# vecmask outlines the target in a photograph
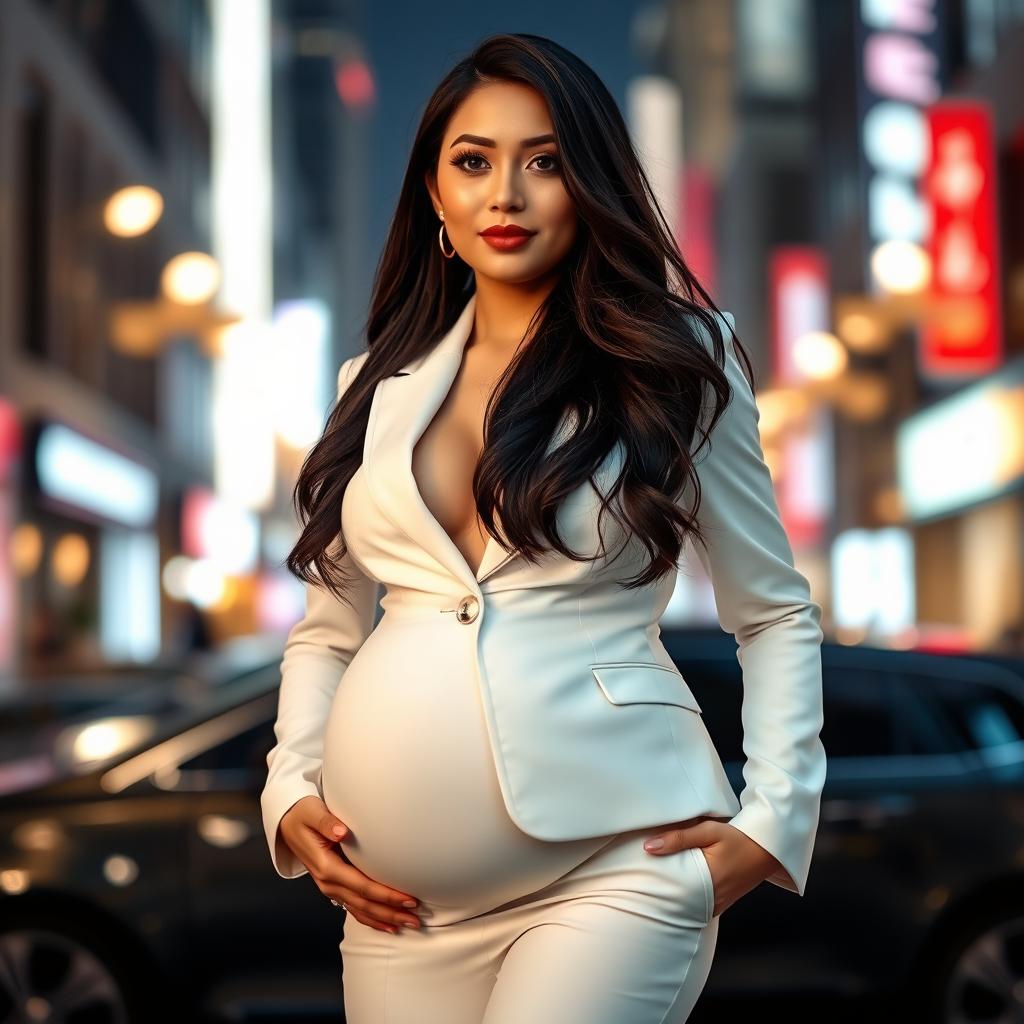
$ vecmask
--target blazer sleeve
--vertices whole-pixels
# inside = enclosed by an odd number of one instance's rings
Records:
[[[287,634],[280,670],[281,680],[274,731],[277,742],[267,755],[268,776],[261,794],[262,818],[274,868],[281,877],[292,880],[309,872],[278,835],[281,818],[299,800],[311,794],[323,798],[320,780],[324,730],[332,699],[347,666],[373,628],[379,583],[363,574],[347,554],[342,562],[346,575],[355,581],[347,591],[352,608],[323,588],[306,585],[306,612]],[[353,378],[353,365],[358,356],[343,362],[338,377],[339,398]]]
[[[823,722],[821,606],[811,599],[808,580],[794,567],[793,554],[778,511],[772,479],[764,459],[759,436],[759,413],[751,387],[741,368],[729,330],[722,323],[726,352],[725,371],[734,394],[694,465],[702,488],[698,518],[706,534],[708,551],[698,542],[692,544],[711,581],[721,626],[736,638],[743,683],[742,717],[744,762],[740,810],[727,822],[760,844],[783,865],[766,880],[799,895],[804,895],[819,820],[820,800],[826,776],[826,753],[819,737]],[[702,324],[697,324],[710,350],[711,340]],[[730,327],[735,323],[732,313],[723,313]],[[695,449],[704,435],[699,432],[694,439]]]

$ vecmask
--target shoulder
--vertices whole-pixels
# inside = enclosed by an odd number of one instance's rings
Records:
[[[731,343],[732,333],[735,329],[735,316],[729,311],[714,311],[710,314],[715,321],[726,342],[726,350],[730,351],[733,347]],[[691,314],[701,342],[705,348],[712,350],[713,340],[706,324],[700,317]]]
[[[337,377],[337,394],[339,398],[355,378],[369,354],[367,350],[343,361],[339,369]]]

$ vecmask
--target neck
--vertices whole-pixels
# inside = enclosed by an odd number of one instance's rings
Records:
[[[557,276],[551,275],[523,284],[512,284],[476,276],[476,296],[472,334],[467,344],[495,355],[511,357],[523,341],[532,318],[541,304],[556,284]]]

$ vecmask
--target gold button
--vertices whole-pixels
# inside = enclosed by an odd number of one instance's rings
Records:
[[[477,599],[471,595],[463,599],[459,604],[456,610],[456,616],[459,622],[465,624],[472,623],[477,617],[479,610],[479,605]]]

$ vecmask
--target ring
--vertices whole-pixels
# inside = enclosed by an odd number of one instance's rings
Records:
[[[347,906],[343,902],[339,903],[331,897],[330,899],[330,903],[335,906],[343,909],[348,910]]]

